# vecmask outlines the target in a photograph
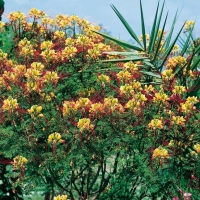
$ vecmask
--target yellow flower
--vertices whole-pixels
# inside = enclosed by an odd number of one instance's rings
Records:
[[[161,158],[162,159],[170,157],[169,156],[168,151],[160,146],[161,147],[156,148],[153,152],[153,156],[151,157],[156,158]]]
[[[25,20],[26,16],[24,15],[25,14],[19,11],[15,12],[11,12],[8,16],[8,17],[10,20],[10,22],[15,22],[13,21],[21,20],[19,21]]]
[[[195,80],[196,78],[196,74],[191,70],[189,70],[188,73],[190,77],[190,78]]]
[[[3,77],[0,77],[0,88],[3,86],[5,86],[5,82]]]
[[[54,196],[54,200],[69,200],[67,195],[59,195],[55,197]]]
[[[172,50],[172,53],[178,53],[180,48],[179,45],[175,44]]]
[[[181,94],[185,92],[186,92],[186,88],[183,86],[175,86],[173,90],[171,91],[175,94]]]
[[[27,69],[27,70],[25,74],[25,78],[26,76],[29,80],[33,79],[31,80],[36,80],[40,77],[41,73],[38,69],[31,68]]]
[[[145,34],[146,38],[146,40],[150,40],[150,35],[149,34]],[[143,41],[143,36],[141,34],[139,40],[142,41]]]
[[[193,109],[193,105],[188,103],[183,103],[179,104],[181,105],[181,111],[185,113],[190,113]]]
[[[91,41],[91,39],[87,36],[83,35],[79,35],[76,41],[77,43],[77,44],[81,45],[86,46],[90,45]]]
[[[59,26],[61,28],[66,28],[67,25],[70,25],[69,16],[68,15],[64,15],[60,14],[56,16],[56,20],[55,21],[57,26]]]
[[[181,103],[180,105],[181,107],[181,111],[185,113],[190,113],[197,108],[193,105],[198,102],[199,102],[197,98],[198,97],[191,96],[193,97],[189,97],[187,98],[185,103]]]
[[[61,39],[65,37],[65,33],[66,32],[57,30],[54,32],[54,35],[53,39]]]
[[[81,118],[83,119],[79,119],[77,126],[80,130],[82,132],[84,130],[89,130],[93,128],[94,127],[91,123],[90,125],[91,122],[89,118]]]
[[[9,110],[13,111],[13,110],[18,108],[18,106],[17,99],[13,99],[12,97],[8,97],[8,99],[6,99],[3,101],[3,105],[2,108],[4,112],[7,111],[11,111]]]
[[[43,50],[48,49],[52,49],[54,45],[52,42],[53,41],[45,41],[41,43],[41,49]]]
[[[34,105],[33,106],[32,105],[30,109],[28,109],[28,112],[31,116],[32,117],[34,118],[40,115],[41,116],[44,116],[39,114],[41,114],[42,108],[42,106]]]
[[[100,51],[102,52],[105,51],[110,51],[111,49],[112,48],[108,45],[101,43],[97,43],[99,44],[95,44],[94,47],[95,48]]]
[[[121,80],[119,81],[126,82],[130,81],[131,75],[131,73],[126,70],[122,70],[124,71],[120,71],[117,75],[117,77]]]
[[[88,56],[95,60],[99,58],[100,52],[97,48],[92,48],[94,49],[89,49],[87,53],[88,53]]]
[[[57,83],[59,78],[56,72],[47,71],[43,77],[44,78],[44,82]]]
[[[65,45],[68,46],[73,46],[75,44],[75,40],[72,38],[67,38],[65,41]]]
[[[72,15],[70,16],[69,17],[69,21],[77,21],[81,19],[76,15]]]
[[[28,80],[26,84],[26,87],[29,92],[32,91],[40,91],[38,87],[38,82],[37,82],[33,80]]]
[[[4,53],[0,48],[0,61],[5,61],[5,60],[7,57],[7,53]]]
[[[62,52],[62,56],[63,58],[67,58],[74,57],[76,55],[77,49],[77,48],[72,46],[69,46],[65,47],[65,48]]]
[[[186,62],[186,58],[185,58],[181,56],[175,56],[170,58],[169,57],[168,62],[166,66],[167,69],[174,69],[178,64],[181,68]]]
[[[187,21],[185,24],[184,28],[186,29],[184,30],[188,30],[194,27],[194,21]]]
[[[62,142],[61,136],[60,133],[55,132],[51,134],[48,136],[48,143],[61,142]]]
[[[54,50],[51,50],[47,49],[43,51],[42,50],[41,56],[47,61],[48,61],[52,60],[55,56],[55,54],[56,54]]]
[[[20,55],[27,56],[33,56],[34,54],[34,50],[32,46],[33,45],[29,45],[29,46],[22,47],[20,53]]]
[[[8,71],[4,71],[3,76],[4,81],[5,80],[14,81],[16,77],[16,74],[12,72]]]
[[[118,104],[118,99],[111,96],[109,97],[104,99],[104,105],[107,109],[108,108],[112,110],[115,110],[115,108]]]
[[[149,86],[145,85],[144,89],[148,94],[154,91],[154,87],[151,85],[147,85]]]
[[[173,70],[171,69],[167,69],[163,71],[162,74],[162,78],[167,81],[172,80],[173,76],[174,78]]]
[[[54,19],[48,18],[50,17],[45,17],[44,19],[43,17],[41,21],[42,25],[52,25],[50,26],[54,25],[55,22]]]
[[[66,116],[70,115],[71,114],[76,110],[75,107],[75,102],[65,101],[63,104],[63,115]]]
[[[21,167],[22,166],[28,162],[28,161],[25,157],[21,156],[16,156],[14,159],[14,167],[17,168]]]
[[[135,95],[136,102],[137,101],[138,101],[142,103],[146,101],[147,101],[147,99],[145,95],[139,92]]]
[[[132,81],[134,82],[130,82],[130,85],[133,87],[134,91],[138,91],[142,90],[141,85],[142,84],[138,81]]]
[[[98,78],[98,81],[103,82],[101,83],[110,82],[110,77],[106,75],[100,74],[102,75],[100,75],[96,78]]]
[[[81,107],[81,109],[90,108],[91,104],[91,101],[87,98],[81,98],[83,97],[79,98],[76,102],[75,107],[76,109],[80,109]]]
[[[46,16],[46,14],[42,11],[39,10],[35,8],[32,8],[29,12],[29,16],[32,17],[36,18],[36,19]]]
[[[126,108],[134,112],[138,110],[140,108],[141,104],[138,100],[138,102],[136,101],[134,100],[136,99],[131,99],[133,100],[130,100],[126,103],[125,108]]]
[[[183,126],[186,124],[184,124],[186,120],[181,116],[173,116],[172,119],[172,124],[174,124]]]
[[[15,65],[14,70],[17,74],[25,73],[26,69],[26,66],[24,65]]]
[[[81,98],[83,96],[87,97],[91,96],[91,93],[92,95],[95,91],[96,90],[92,87],[93,88],[83,88],[80,92],[79,90],[78,94]]]
[[[131,61],[130,61],[126,63],[125,62],[124,67],[131,72],[138,71],[138,67],[137,64],[136,64]]]
[[[149,128],[154,129],[154,130],[158,128],[159,129],[163,129],[163,127],[162,120],[158,119],[155,119],[151,120],[151,121],[148,125]]]
[[[153,97],[153,101],[157,103],[161,103],[162,102],[163,103],[167,101],[168,99],[167,93],[166,95],[162,90],[160,92],[156,93],[155,94],[154,99]]]
[[[139,92],[140,93],[135,93],[137,94],[133,95],[133,99],[130,100],[126,103],[125,108],[126,108],[134,112],[136,112],[140,111],[142,105],[143,107],[144,103],[147,99],[143,94]]]
[[[198,97],[193,96],[192,97],[188,97],[186,101],[186,103],[190,104],[194,104],[199,102],[197,98]]]
[[[170,147],[174,147],[175,143],[175,141],[174,140],[170,140],[169,144],[167,145]]]
[[[44,69],[44,65],[42,63],[38,62],[34,62],[31,64],[31,68],[34,69],[39,70],[39,71]]]
[[[158,39],[160,37],[162,33],[162,29],[159,29],[157,35]],[[166,33],[163,33],[162,37],[164,37],[164,34]]]
[[[128,84],[123,85],[125,86],[120,86],[120,91],[122,94],[129,95],[127,96],[133,95],[134,91],[133,88],[134,87]]]
[[[0,22],[0,30],[3,30],[3,28],[5,25],[5,23],[1,21]]]
[[[92,104],[90,109],[89,112],[90,114],[94,115],[103,114],[104,112],[104,105],[101,103],[96,103]]]
[[[26,39],[28,38],[24,38],[24,39],[19,41],[18,46],[21,48],[29,46],[32,46],[30,41],[28,40]]]
[[[200,153],[200,144],[196,144],[195,146],[194,144],[194,150],[198,153]]]

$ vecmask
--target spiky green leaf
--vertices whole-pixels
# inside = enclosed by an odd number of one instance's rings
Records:
[[[130,26],[121,14],[114,5],[111,5],[111,7],[119,18],[124,25],[127,30],[134,40],[143,48],[143,47],[137,36]]]
[[[156,60],[159,50],[161,46],[161,42],[163,38],[163,35],[166,23],[168,15],[168,12],[167,14],[164,22],[161,33],[159,37],[158,42],[155,53],[154,52],[154,57],[153,62]]]
[[[160,25],[160,24],[162,17],[164,7],[165,3],[165,2],[164,0],[161,11],[160,10],[160,14],[158,18],[158,22],[156,24],[155,31],[154,35],[152,39],[152,43],[150,47],[149,48],[149,53],[151,54],[153,50],[153,48],[155,45],[156,40]],[[152,37],[151,35],[150,37]]]
[[[158,78],[162,78],[160,77],[162,76],[156,73],[145,71],[140,71],[141,73],[151,76]]]
[[[132,49],[138,51],[144,51],[142,48],[132,45],[116,38],[103,33],[98,32],[94,30],[92,31],[102,36],[115,42],[121,46],[123,47]]]
[[[136,61],[140,61],[146,59],[145,57],[139,57],[136,56],[132,57],[128,57],[121,59],[116,59],[104,60],[100,62],[106,63],[111,62],[112,63],[123,62]]]
[[[167,49],[169,47],[171,40],[175,25],[176,22],[178,17],[177,18],[178,12],[178,11],[177,9],[175,16],[173,20],[173,23],[172,23],[170,31],[165,41],[164,47]]]
[[[192,65],[190,68],[192,70],[194,70],[198,65],[200,61],[200,55]]]
[[[189,33],[186,39],[186,41],[185,41],[180,55],[183,56],[187,50],[188,46],[190,45],[190,41],[194,27],[194,25],[189,31]]]
[[[140,1],[140,6],[141,20],[142,34],[143,39],[144,49],[146,52],[146,38],[145,25],[143,13],[142,5],[141,0]]]
[[[167,58],[171,52],[176,42],[180,35],[180,34],[182,31],[185,24],[186,23],[184,23],[177,35],[172,43],[169,47],[165,52],[163,55],[163,59],[159,67],[159,69],[162,69],[163,66],[166,61]]]

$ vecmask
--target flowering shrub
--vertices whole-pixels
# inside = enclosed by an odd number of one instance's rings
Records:
[[[20,12],[13,12],[8,16],[13,33],[13,47],[0,52],[0,112],[2,117],[0,121],[0,153],[6,159],[13,160],[13,171],[10,172],[9,176],[13,184],[13,190],[19,186],[27,193],[42,187],[46,199],[90,199],[129,199],[149,197],[154,199],[158,197],[169,198],[182,195],[180,189],[185,192],[191,192],[194,198],[198,197],[200,188],[200,160],[199,111],[195,105],[200,101],[196,96],[188,96],[187,92],[191,89],[182,84],[182,78],[174,74],[177,65],[186,68],[187,58],[179,56],[169,58],[166,63],[167,69],[161,73],[163,84],[143,84],[143,57],[138,61],[122,62],[115,64],[105,63],[101,60],[116,58],[116,55],[104,55],[105,51],[118,51],[123,49],[115,44],[107,42],[102,36],[95,34],[92,30],[100,31],[100,27],[91,25],[88,21],[75,16],[59,15],[54,19],[49,18],[45,13],[36,9],[31,9],[28,16]],[[186,70],[184,76],[186,80],[190,79],[190,73],[199,79],[199,73]]]

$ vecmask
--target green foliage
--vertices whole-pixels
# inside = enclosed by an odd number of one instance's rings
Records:
[[[184,193],[191,193],[193,199],[198,200],[200,185],[200,152],[199,111],[196,106],[199,101],[193,87],[198,84],[199,76],[197,68],[199,61],[198,55],[199,47],[193,47],[190,42],[191,34],[190,30],[185,43],[189,45],[193,52],[189,53],[189,47],[185,50],[184,43],[181,54],[189,56],[187,60],[182,57],[174,58],[171,53],[180,33],[170,43],[176,19],[176,14],[169,36],[163,41],[163,36],[167,15],[161,31],[159,30],[164,4],[159,15],[159,4],[156,12],[149,43],[145,34],[145,24],[141,2],[140,4],[143,39],[139,40],[134,32],[116,8],[112,8],[139,46],[134,46],[101,33],[95,34],[101,28],[93,26],[86,21],[75,16],[58,16],[54,22],[44,17],[44,13],[34,9],[29,13],[32,24],[22,13],[17,12],[14,19],[10,21],[9,27],[3,38],[10,37],[11,44],[4,42],[0,54],[0,113],[2,117],[0,121],[0,150],[2,158],[10,162],[2,165],[1,178],[8,188],[16,191],[17,198],[21,198],[22,190],[24,195],[29,195],[33,191],[41,191],[44,199],[52,199],[58,195],[68,195],[69,199],[148,199],[171,199],[176,196],[183,198]],[[159,73],[168,58],[175,62],[166,62],[166,67],[176,64],[172,70],[172,77],[166,78],[164,72]],[[102,35],[127,48],[141,52],[130,51],[126,52],[120,46],[107,42]],[[2,196],[7,192],[2,190]],[[43,22],[49,20],[47,24]]]

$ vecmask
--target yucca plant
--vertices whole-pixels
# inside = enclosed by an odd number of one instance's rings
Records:
[[[165,64],[168,58],[173,54],[173,50],[184,27],[185,23],[183,24],[178,33],[175,37],[172,37],[174,30],[175,25],[178,17],[178,9],[175,15],[172,23],[171,28],[168,32],[168,34],[165,39],[166,31],[165,33],[165,28],[168,16],[168,12],[165,17],[163,25],[161,27],[161,21],[163,17],[163,13],[165,2],[164,0],[163,4],[159,13],[159,2],[158,2],[156,11],[150,35],[146,34],[145,26],[145,22],[143,12],[142,4],[140,0],[141,25],[142,33],[140,40],[136,34],[121,14],[113,4],[111,7],[119,18],[133,39],[136,43],[136,46],[133,45],[106,34],[94,31],[102,36],[115,42],[123,47],[127,52],[106,52],[107,54],[122,55],[125,57],[122,59],[117,59],[102,61],[105,62],[122,62],[142,60],[141,72],[144,74],[144,83],[151,83],[160,84],[162,81],[161,73],[165,67]],[[182,45],[182,49],[180,53],[181,56],[185,56],[188,48],[191,44],[191,38],[194,26],[188,30],[188,33],[186,39]],[[200,61],[199,56],[193,63],[193,59],[200,49],[199,47],[193,49],[193,53],[191,57],[188,57],[188,61],[187,64],[190,63],[190,69],[194,72],[197,68],[197,66]],[[178,65],[175,71],[175,75],[180,74],[181,69]],[[198,82],[198,80],[195,81]]]
[[[195,96],[198,98],[200,98],[200,65],[199,66],[200,60],[200,38],[194,39],[192,35],[192,30],[193,32],[194,27],[193,27],[188,31],[187,36],[185,41],[183,38],[178,39],[182,50],[181,53],[181,55],[188,55],[187,60],[188,61],[187,64],[186,68],[187,72],[190,71],[197,75],[196,76],[195,80],[187,80],[183,78],[183,83],[184,81],[187,85],[189,89],[187,95],[190,96]],[[181,74],[181,70],[180,68],[176,70],[176,75]],[[200,108],[200,103],[197,103],[197,108]]]

